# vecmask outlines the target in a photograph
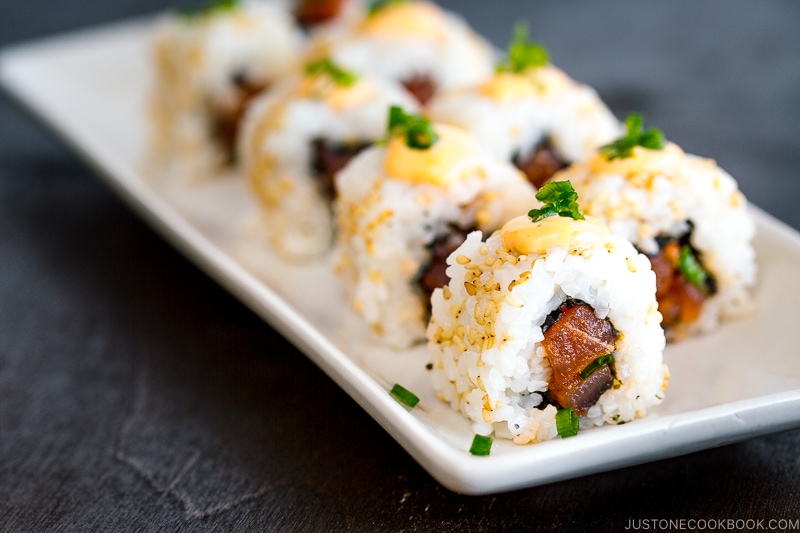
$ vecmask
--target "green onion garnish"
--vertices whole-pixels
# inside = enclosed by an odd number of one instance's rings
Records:
[[[358,81],[358,76],[352,72],[341,68],[327,58],[323,58],[312,62],[307,65],[305,69],[306,74],[314,76],[319,75],[326,75],[332,79],[337,85],[344,87],[350,87]]]
[[[369,5],[368,11],[368,15],[371,15],[392,4],[396,4],[404,2],[408,0],[376,0]]]
[[[510,72],[519,74],[532,67],[540,67],[546,65],[549,61],[549,56],[545,47],[540,43],[528,40],[528,25],[521,21],[516,23],[512,40],[508,47],[507,55],[497,66],[497,72]]]
[[[406,114],[400,106],[391,106],[389,114],[388,129],[390,135],[401,135],[405,136],[406,144],[409,148],[422,150],[430,148],[439,138],[433,128],[431,121],[424,116],[411,114]]]
[[[419,403],[420,399],[414,394],[398,384],[395,384],[389,392],[393,398],[410,409],[412,409]]]
[[[469,452],[473,455],[480,456],[485,456],[489,455],[493,441],[492,437],[476,434],[473,439]]]
[[[708,278],[708,274],[697,259],[692,250],[691,245],[685,244],[681,247],[679,259],[679,268],[684,277],[693,285],[700,289],[705,291]]]
[[[217,14],[230,12],[236,9],[240,4],[240,0],[213,0],[204,6],[193,8],[184,8],[179,10],[180,15],[189,19],[195,19],[203,17],[210,16]]]
[[[653,128],[643,131],[643,119],[642,115],[635,113],[631,113],[627,118],[625,122],[626,134],[609,144],[603,146],[599,148],[599,152],[608,160],[612,160],[616,158],[626,158],[632,155],[634,147],[639,146],[653,150],[659,150],[663,149],[666,143],[666,139],[661,131]]]
[[[574,410],[571,406],[570,408],[562,409],[558,410],[555,417],[557,430],[558,434],[563,438],[575,436],[578,434],[579,424],[579,417],[575,414]]]
[[[614,360],[613,354],[608,354],[603,356],[599,357],[595,360],[587,365],[585,369],[580,373],[581,378],[585,380],[593,373],[597,370],[603,366],[607,364],[611,364]]]
[[[529,211],[528,216],[535,222],[551,216],[555,216],[570,217],[577,220],[583,220],[584,216],[580,211],[577,202],[578,196],[570,181],[557,182],[546,183],[536,194],[536,198],[544,204],[541,209],[534,209]]]

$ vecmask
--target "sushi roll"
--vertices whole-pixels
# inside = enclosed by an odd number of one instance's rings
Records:
[[[493,156],[513,163],[524,172],[536,187],[541,187],[556,171],[572,162],[584,160],[599,146],[611,141],[621,133],[621,125],[593,89],[572,79],[550,62],[548,52],[541,44],[528,40],[526,25],[518,25],[506,56],[497,66],[494,74],[465,90],[442,91],[430,101],[428,114],[435,120],[456,125],[470,131]]]
[[[433,123],[418,115],[411,115],[396,107],[390,110],[389,137],[385,144],[369,148],[353,160],[337,177],[339,193],[336,202],[338,272],[342,277],[348,298],[359,315],[375,334],[375,340],[389,347],[400,348],[423,342],[431,291],[447,282],[445,259],[473,228],[492,232],[534,199],[535,191],[514,166],[485,157],[475,139],[458,128]]]
[[[438,91],[472,84],[490,74],[493,62],[491,46],[458,16],[442,9],[434,3],[421,0],[385,0],[373,3],[358,21],[337,32],[327,32],[310,44],[311,49],[324,55],[330,55],[335,62],[346,68],[394,80],[404,84],[423,106]]]
[[[194,179],[212,177],[233,166],[239,122],[249,101],[280,77],[294,69],[299,58],[303,37],[291,14],[283,3],[267,0],[219,0],[205,8],[195,11],[168,14],[158,27],[154,45],[155,80],[152,97],[152,131],[151,164],[159,174],[176,174]]]
[[[633,114],[626,120],[626,134],[612,143],[601,148],[587,161],[560,172],[553,179],[571,181],[581,198],[585,212],[605,221],[614,233],[628,239],[641,251],[649,256],[657,278],[659,309],[664,318],[663,325],[670,340],[678,340],[690,335],[714,330],[722,318],[740,316],[752,310],[751,290],[756,281],[757,267],[752,242],[756,226],[747,208],[747,202],[733,177],[718,166],[713,160],[687,154],[676,144],[665,140],[659,129],[644,130],[641,115]]]
[[[243,172],[262,207],[263,229],[272,247],[286,259],[295,260],[321,257],[331,248],[333,233],[331,203],[336,194],[334,176],[356,154],[384,136],[386,129],[386,110],[392,105],[403,105],[413,109],[416,101],[399,85],[390,81],[363,76],[341,68],[328,59],[319,59],[307,64],[303,73],[287,79],[253,102],[244,121],[239,149]]]
[[[580,214],[570,183],[549,183],[536,194],[544,205],[509,221],[484,241],[480,232],[473,232],[448,259],[450,282],[432,294],[432,315],[427,329],[428,347],[432,357],[431,380],[441,399],[468,417],[476,434],[512,439],[518,445],[573,435],[580,428],[633,421],[663,400],[669,374],[662,359],[665,340],[655,298],[655,277],[646,258],[627,241],[615,235],[599,220]]]

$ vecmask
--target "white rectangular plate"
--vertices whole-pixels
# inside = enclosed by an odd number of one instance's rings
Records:
[[[107,182],[147,221],[214,278],[288,338],[363,407],[439,482],[457,492],[480,494],[531,486],[685,453],[800,426],[800,328],[798,324],[800,234],[754,207],[759,231],[755,242],[761,277],[756,296],[758,309],[752,316],[724,325],[717,333],[668,347],[664,355],[673,375],[665,402],[643,419],[621,426],[595,428],[570,439],[523,446],[496,439],[490,457],[472,457],[468,451],[473,435],[468,421],[439,402],[427,381],[424,348],[394,355],[368,346],[343,302],[340,286],[327,261],[302,267],[287,265],[264,249],[251,226],[257,210],[241,181],[230,177],[166,190],[146,181],[141,171],[147,131],[146,97],[152,80],[147,53],[154,21],[147,19],[5,49],[0,57],[0,80],[5,88],[97,167]],[[422,397],[422,407],[408,412],[386,393],[392,383],[400,383]]]

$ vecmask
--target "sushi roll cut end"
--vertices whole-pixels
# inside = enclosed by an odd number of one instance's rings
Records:
[[[387,140],[359,154],[336,178],[340,194],[336,197],[338,269],[353,307],[376,334],[374,339],[393,348],[405,348],[424,341],[431,291],[447,283],[446,258],[474,230],[491,232],[535,201],[535,191],[511,165],[486,157],[476,140],[461,129],[432,122],[424,116],[406,112],[399,105],[390,108]]]
[[[722,320],[745,315],[753,311],[751,290],[756,280],[757,268],[752,240],[756,226],[747,208],[747,201],[734,179],[712,160],[685,153],[677,144],[666,140],[659,129],[644,129],[642,115],[632,114],[625,120],[626,132],[614,141],[601,147],[583,164],[576,164],[558,173],[553,179],[570,181],[580,195],[585,212],[601,219],[616,234],[630,241],[641,252],[648,256],[656,276],[657,299],[668,340],[675,341],[715,330]]]
[[[580,428],[628,422],[646,415],[649,408],[662,402],[669,375],[663,361],[665,338],[655,297],[655,277],[646,258],[596,218],[584,216],[577,207],[577,196],[568,181],[545,185],[535,197],[545,203],[525,216],[514,218],[483,241],[480,233],[473,233],[448,259],[449,285],[433,291],[431,316],[426,333],[432,360],[431,382],[443,400],[472,420],[474,433],[512,439],[517,445],[575,435],[565,430],[564,418],[577,417]]]

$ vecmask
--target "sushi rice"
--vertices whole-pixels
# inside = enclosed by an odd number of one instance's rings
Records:
[[[339,195],[336,201],[338,271],[341,275],[351,304],[375,335],[375,340],[394,348],[404,348],[423,341],[429,301],[416,285],[420,270],[431,261],[430,245],[453,226],[463,228],[476,226],[488,232],[498,228],[509,218],[534,202],[535,191],[518,171],[509,164],[486,157],[472,137],[452,126],[434,125],[441,138],[430,152],[408,149],[397,139],[391,139],[385,146],[375,146],[358,155],[338,176]]]
[[[230,167],[228,146],[221,142],[214,126],[221,118],[239,114],[243,96],[241,82],[253,89],[265,87],[294,69],[299,59],[304,39],[284,2],[267,0],[242,0],[231,6],[192,13],[169,13],[159,22],[153,44],[155,77],[151,100],[151,132],[150,160],[151,172],[192,182],[211,178]]]
[[[326,73],[295,75],[253,102],[244,120],[239,148],[243,171],[262,208],[262,227],[268,241],[285,258],[292,260],[319,258],[330,250],[334,233],[330,193],[325,191],[322,180],[314,168],[312,143],[316,138],[343,145],[378,141],[385,135],[387,110],[392,105],[401,105],[412,110],[416,108],[415,100],[398,84],[391,81],[357,74],[355,82],[348,87],[338,86]]]
[[[518,156],[525,156],[541,142],[548,141],[557,156],[564,162],[584,161],[598,147],[616,138],[622,132],[620,123],[592,88],[573,79],[547,60],[544,64],[536,64],[513,71],[498,69],[494,74],[465,89],[444,91],[435,96],[430,103],[428,113],[435,120],[456,125],[470,131],[494,157],[509,161]],[[523,40],[517,44],[525,46],[540,46]],[[542,48],[541,54],[546,58],[546,51]]]
[[[364,15],[358,22],[336,32],[326,32],[315,38],[309,46],[312,54],[327,55],[345,68],[405,83],[421,77],[430,77],[436,90],[447,90],[470,85],[489,75],[493,66],[493,48],[459,16],[443,9],[434,3],[422,0],[410,0],[387,3]]]
[[[569,180],[579,194],[584,212],[605,221],[614,233],[630,241],[643,253],[654,254],[659,250],[658,237],[678,237],[690,232],[690,244],[697,252],[702,265],[714,278],[717,292],[705,299],[697,321],[668,330],[668,336],[675,339],[716,329],[721,319],[743,316],[753,310],[751,292],[757,278],[757,266],[752,242],[755,232],[755,224],[747,208],[747,201],[733,177],[718,166],[714,160],[685,153],[677,144],[669,142],[661,151],[636,146],[631,157],[609,160],[598,152],[585,163],[575,165],[557,174],[553,180]]]
[[[465,242],[448,259],[450,283],[432,294],[432,317],[427,329],[428,347],[432,357],[431,380],[441,399],[472,420],[474,433],[512,439],[517,444],[540,442],[558,436],[555,417],[559,407],[547,401],[552,371],[543,343],[543,324],[550,313],[560,308],[569,297],[590,304],[598,318],[609,320],[620,334],[613,353],[616,383],[601,395],[580,421],[581,428],[627,422],[645,415],[648,409],[663,400],[668,374],[662,358],[665,340],[655,299],[655,277],[646,258],[627,241],[610,233],[602,223],[589,217],[579,221],[556,216],[534,224],[526,217],[518,217],[483,241],[481,231],[470,234]],[[507,235],[515,227],[539,233],[539,244],[523,253],[508,246]]]

